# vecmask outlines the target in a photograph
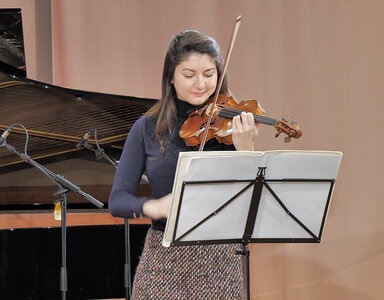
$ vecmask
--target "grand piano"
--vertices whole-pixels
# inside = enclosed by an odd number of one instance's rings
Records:
[[[68,299],[85,299],[128,298],[126,268],[128,252],[132,280],[149,223],[147,219],[124,220],[110,216],[108,212],[108,197],[115,169],[104,157],[110,157],[112,161],[118,161],[125,140],[134,121],[149,109],[156,100],[68,89],[29,79],[26,74],[21,11],[17,9],[0,9],[0,134],[5,135],[0,150],[0,299],[58,299],[62,296],[60,270],[62,266],[62,240],[63,222],[56,219],[54,212],[58,186],[25,157],[30,157],[33,161],[56,174],[62,176],[102,203],[103,207],[97,207],[81,194],[70,191],[67,195],[66,225],[67,290],[65,294]],[[139,195],[151,192],[144,180],[138,191]],[[88,147],[78,146],[79,141],[86,136]],[[87,134],[91,128],[94,135]],[[127,223],[130,232],[127,236]],[[16,149],[16,153],[9,150]]]

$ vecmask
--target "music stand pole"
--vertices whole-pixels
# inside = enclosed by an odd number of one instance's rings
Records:
[[[246,281],[247,295],[247,299],[250,300],[250,272],[249,259],[250,253],[248,249],[248,243],[251,239],[255,224],[256,220],[257,211],[259,206],[260,201],[264,182],[265,178],[265,171],[266,167],[259,167],[259,168],[252,195],[246,224],[244,232],[243,240],[243,244],[242,255],[244,255],[246,260]]]
[[[246,242],[243,243],[243,248],[239,250],[236,251],[236,254],[241,255],[243,255],[245,258],[245,290],[247,295],[247,299],[250,300],[250,252],[248,248],[248,243]]]

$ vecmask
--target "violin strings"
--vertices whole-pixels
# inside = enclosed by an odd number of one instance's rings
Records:
[[[236,116],[241,114],[242,111],[236,109],[223,107],[220,111],[218,116],[230,119],[231,119]],[[267,117],[260,115],[253,114],[255,121],[268,125],[273,125],[271,126],[278,124],[278,121],[272,118]]]

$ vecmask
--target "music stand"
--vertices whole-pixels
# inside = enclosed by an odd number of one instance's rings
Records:
[[[223,243],[240,243],[244,247],[235,253],[245,255],[247,266],[246,274],[247,296],[250,297],[248,243],[287,242],[291,243],[298,242],[318,243],[320,242],[343,153],[335,151],[318,151],[274,150],[264,152],[230,151],[182,152],[179,156],[173,190],[173,200],[162,243],[164,247]]]

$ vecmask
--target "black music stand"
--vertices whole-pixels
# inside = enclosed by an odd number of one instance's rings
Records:
[[[211,244],[218,243],[238,243],[244,246],[235,253],[244,255],[246,260],[246,279],[247,299],[250,299],[249,270],[249,256],[248,243],[284,242],[289,243],[301,242],[314,243],[320,242],[343,153],[334,151],[303,151],[275,150],[277,151],[255,152],[234,151],[222,152],[186,152],[180,153],[173,190],[173,200],[162,243],[164,247],[175,246]]]

